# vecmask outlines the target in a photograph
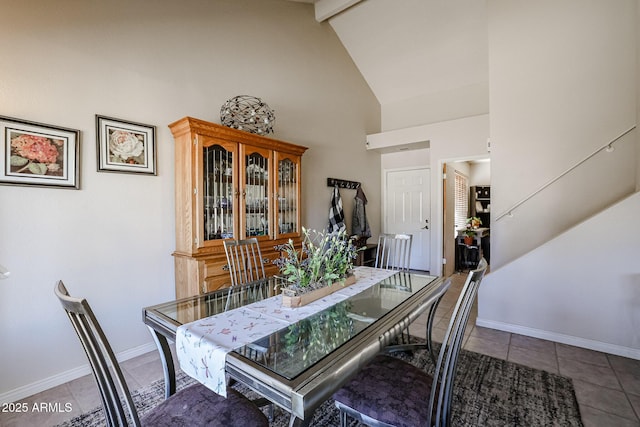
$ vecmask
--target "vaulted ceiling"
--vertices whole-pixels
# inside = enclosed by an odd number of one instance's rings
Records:
[[[318,22],[328,20],[382,106],[411,98],[445,92],[480,83],[488,83],[488,55],[486,2],[475,0],[291,0],[313,4]]]

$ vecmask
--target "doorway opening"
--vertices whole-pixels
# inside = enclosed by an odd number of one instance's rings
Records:
[[[490,168],[490,158],[474,158],[448,161],[443,164],[443,267],[442,271],[445,276],[449,276],[457,271],[463,271],[473,267],[474,262],[482,257],[490,261],[490,225],[491,221]],[[477,220],[481,224],[472,231],[465,233],[467,222],[477,224]],[[470,238],[465,244],[464,239],[466,233]]]

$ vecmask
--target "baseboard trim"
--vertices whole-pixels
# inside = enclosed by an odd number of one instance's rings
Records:
[[[640,360],[640,349],[631,348],[603,342],[543,330],[496,321],[477,318],[476,325],[479,326],[518,334],[547,340],[560,343],[593,350],[616,355],[633,359]]]
[[[91,370],[89,364],[87,364],[60,373],[52,376],[0,394],[0,404],[15,402],[35,394],[81,377],[90,374]],[[116,358],[120,362],[136,357],[157,349],[155,344],[151,342],[116,354]]]

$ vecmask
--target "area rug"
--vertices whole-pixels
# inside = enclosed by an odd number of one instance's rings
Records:
[[[480,354],[462,350],[460,356],[452,405],[452,425],[465,427],[476,426],[490,427],[521,426],[563,426],[583,426],[571,379]],[[164,395],[164,380],[159,380],[147,387],[134,391],[132,395],[141,416],[161,402]],[[316,410],[311,425],[320,427],[339,426],[339,413],[335,408],[331,399]],[[101,406],[60,425],[60,427],[96,427],[106,425]],[[416,351],[411,354],[399,353],[395,355],[404,359],[429,372],[433,372],[433,364],[426,351]],[[277,408],[272,425],[278,427],[288,426],[289,415]],[[180,389],[196,381],[179,372],[176,385]],[[241,386],[236,386],[251,398],[252,394]],[[357,427],[360,423],[352,422],[349,427]]]

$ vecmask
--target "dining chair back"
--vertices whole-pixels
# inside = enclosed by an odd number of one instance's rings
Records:
[[[399,358],[383,354],[377,356],[351,379],[333,396],[336,406],[340,411],[341,426],[346,426],[347,415],[369,426],[424,426],[447,427],[451,425],[451,405],[457,364],[467,322],[479,287],[487,268],[487,264],[483,257],[477,269],[470,271],[454,309],[441,346],[433,375]]]
[[[412,240],[412,234],[395,234],[383,233],[379,236],[375,262],[375,267],[394,270],[409,271]]]
[[[67,314],[80,340],[88,359],[98,386],[108,426],[128,426],[126,412],[129,416],[133,425],[141,425],[125,379],[112,350],[103,331],[86,299],[71,298],[62,281],[58,281],[55,289],[55,293]]]
[[[257,238],[250,238],[242,240],[224,240],[224,246],[230,274],[232,287],[244,284],[253,281],[265,278],[265,272],[261,252]]]
[[[184,388],[151,410],[141,418],[138,413],[123,374],[111,346],[86,299],[71,297],[62,281],[58,281],[54,288],[54,292],[67,314],[82,344],[98,386],[104,410],[107,426],[162,426],[189,425],[244,426],[251,425],[268,426],[268,420],[258,407],[248,399],[233,389],[227,388],[227,398],[218,395],[199,383]]]
[[[451,426],[451,404],[453,393],[453,389],[458,360],[466,328],[472,307],[475,301],[479,287],[488,266],[486,261],[483,257],[475,270],[470,271],[452,313],[447,330],[443,339],[435,369],[429,402],[429,413],[432,417],[431,425],[439,426]]]
[[[428,351],[435,366],[437,360],[434,350],[432,335],[433,329],[435,322],[435,316],[440,303],[449,287],[451,280],[448,278],[446,286],[442,291],[437,294],[434,300],[430,305],[425,326],[425,337],[424,341],[417,341],[413,339],[410,332],[409,325],[396,337],[395,341],[384,348],[385,353],[404,352],[425,349]],[[393,283],[402,282],[402,278],[407,279],[410,275],[400,274],[390,277],[387,281]],[[404,290],[408,292],[412,292],[410,282],[407,287],[396,287],[396,289]],[[381,284],[381,288],[385,286]],[[391,280],[395,278],[397,280]]]

